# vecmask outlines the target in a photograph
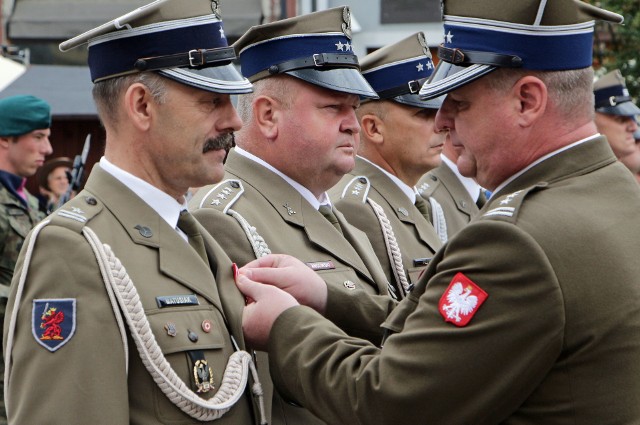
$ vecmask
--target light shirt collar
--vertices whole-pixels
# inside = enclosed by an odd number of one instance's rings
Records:
[[[443,163],[447,165],[456,176],[470,196],[476,203],[480,195],[481,187],[474,179],[461,175],[456,164],[443,154],[441,154],[441,158]]]
[[[416,198],[416,189],[411,187],[405,183],[396,176],[390,173],[382,168],[378,165],[372,162],[366,158],[359,156],[357,157],[361,159],[372,165],[377,168],[393,181],[404,194],[408,197],[412,204],[415,204]]]
[[[176,229],[180,211],[187,208],[186,201],[182,204],[166,193],[145,181],[133,175],[111,163],[103,156],[100,160],[100,166],[108,173],[125,185],[146,203],[168,223],[171,228]]]
[[[530,164],[525,168],[512,176],[498,186],[492,193],[497,193],[518,177],[535,166],[552,157],[572,148],[601,136],[598,132],[597,134],[590,136],[586,138],[565,146],[542,157]]]
[[[320,205],[326,205],[331,206],[331,202],[325,191],[319,198],[315,197],[312,192],[305,187],[284,174],[262,159],[237,146],[233,148],[238,154],[263,166],[282,178],[288,183],[305,199],[317,210],[319,209]]]

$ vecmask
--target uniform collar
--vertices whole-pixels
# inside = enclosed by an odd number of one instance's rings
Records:
[[[170,227],[176,229],[180,211],[187,208],[186,202],[180,203],[175,199],[166,193],[145,181],[129,173],[110,162],[104,156],[100,160],[100,167],[115,178],[125,185],[147,204],[164,220],[168,223]]]
[[[26,207],[28,207],[28,203],[23,197],[18,194],[18,190],[22,187],[24,187],[25,178],[3,170],[0,170],[0,184],[6,187],[8,191]]]
[[[394,182],[398,187],[408,198],[412,204],[415,204],[416,198],[416,189],[411,187],[402,181],[396,176],[390,173],[371,161],[363,157],[359,156],[357,157],[361,159],[372,165],[378,169],[382,172]]]
[[[261,165],[279,176],[292,186],[295,190],[317,210],[319,209],[320,205],[332,205],[325,191],[319,198],[315,197],[312,192],[305,187],[284,174],[273,166],[262,159],[237,146],[233,148],[236,153]]]

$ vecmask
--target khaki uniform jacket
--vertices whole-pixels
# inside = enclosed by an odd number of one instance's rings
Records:
[[[409,284],[415,284],[419,276],[442,243],[431,224],[392,180],[379,169],[363,159],[358,157],[353,171],[346,176],[328,192],[335,206],[351,224],[366,233],[382,266],[388,279],[398,291],[401,286],[394,271],[403,273]],[[387,245],[391,236],[395,239],[399,248],[402,262],[402,271],[397,270],[393,262]],[[385,230],[370,201],[382,207],[390,228]]]
[[[409,298],[400,303],[386,324],[400,332],[388,337],[382,349],[348,336],[305,306],[287,309],[274,324],[268,346],[274,382],[284,395],[312,409],[330,424],[407,424],[419,421],[424,424],[593,425],[640,424],[640,263],[637,258],[640,235],[640,188],[622,164],[617,162],[605,138],[599,137],[557,154],[523,173],[488,201],[481,214],[455,236],[438,252]],[[459,272],[489,295],[479,308],[473,307],[464,318],[471,320],[463,327],[446,321],[447,308],[464,306],[463,301],[450,302],[455,282],[464,281]],[[474,288],[466,281],[464,292]]]
[[[444,161],[440,166],[429,172],[422,177],[417,185],[418,192],[426,199],[432,197],[438,201],[442,207],[446,220],[448,237],[450,238],[466,225],[477,214],[479,210],[476,204],[458,178]]]
[[[109,245],[125,267],[137,290],[152,332],[164,355],[180,378],[195,392],[190,353],[200,349],[213,372],[215,389],[201,395],[211,398],[219,386],[228,358],[234,352],[228,328],[242,348],[244,343],[241,328],[243,298],[234,285],[231,262],[203,229],[209,262],[216,271],[215,276],[194,250],[153,210],[118,180],[96,165],[83,191],[50,216],[51,222],[38,236],[21,298],[16,300],[16,290],[23,266],[25,250],[21,252],[9,300],[4,342],[6,351],[9,321],[16,301],[17,315],[11,360],[8,407],[10,423],[21,424],[188,424],[202,423],[185,414],[164,395],[144,366],[126,325],[128,341],[128,364],[125,355],[125,349],[95,256],[86,239],[80,233],[83,226],[90,227],[104,243]],[[32,322],[39,322],[42,311],[32,311],[34,300],[74,299],[76,304],[75,333],[56,351],[50,352],[38,343],[39,330]],[[251,402],[246,394],[217,424],[253,424]],[[161,308],[157,297],[188,296],[197,299],[197,305],[180,304]],[[177,330],[175,336],[169,335],[170,324]],[[190,331],[198,336],[194,343],[188,336]],[[211,324],[210,332],[205,332],[205,321]]]
[[[264,241],[272,253],[284,253],[292,255],[309,264],[327,283],[329,290],[329,300],[326,315],[340,325],[348,333],[379,342],[383,334],[380,325],[393,304],[387,293],[388,282],[365,234],[349,224],[340,213],[336,212],[344,237],[288,183],[279,176],[261,165],[230,150],[226,165],[225,181],[218,185],[201,188],[189,202],[192,213],[225,249],[230,258],[240,266],[256,258],[256,254],[239,221],[230,214],[240,214]],[[273,403],[273,423],[310,424],[321,423],[306,411],[283,402],[275,395]],[[359,302],[367,295],[382,295],[369,302]],[[262,377],[266,365],[259,368]]]
[[[0,298],[6,298],[8,294],[8,288],[10,284],[21,247],[28,233],[44,216],[38,209],[38,202],[36,198],[25,191],[27,194],[29,208],[27,208],[7,190],[7,188],[0,184]]]

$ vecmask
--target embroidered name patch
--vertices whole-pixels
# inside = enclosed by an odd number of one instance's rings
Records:
[[[159,308],[171,307],[180,306],[184,306],[199,305],[199,302],[195,293],[190,295],[180,295],[162,296],[156,297],[157,304]]]
[[[33,299],[32,310],[32,333],[36,341],[48,350],[54,352],[60,348],[69,341],[75,332],[76,326],[76,299]]]
[[[315,271],[324,270],[330,270],[335,269],[335,266],[333,262],[329,260],[329,261],[310,262],[304,263],[308,266],[313,270]]]
[[[450,322],[459,327],[466,326],[487,298],[488,294],[462,273],[457,273],[452,280],[439,302],[439,310],[446,322]]]

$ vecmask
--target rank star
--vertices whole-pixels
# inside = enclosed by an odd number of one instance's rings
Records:
[[[345,46],[346,51],[351,51],[352,47],[353,46],[349,43],[346,43]]]
[[[337,48],[337,50],[344,51],[344,49],[345,45],[340,41],[339,42],[335,44]]]
[[[222,29],[221,27],[219,31],[220,32],[221,38],[226,38],[224,31],[223,27]]]
[[[424,69],[424,67],[422,63],[418,63],[418,65],[416,67],[418,71],[418,72],[422,72]]]
[[[430,60],[428,63],[427,61],[427,67],[429,70],[433,69],[433,64]]]
[[[450,31],[449,30],[447,34],[445,34],[446,43],[452,43],[452,39],[454,35],[450,33],[452,32]]]

